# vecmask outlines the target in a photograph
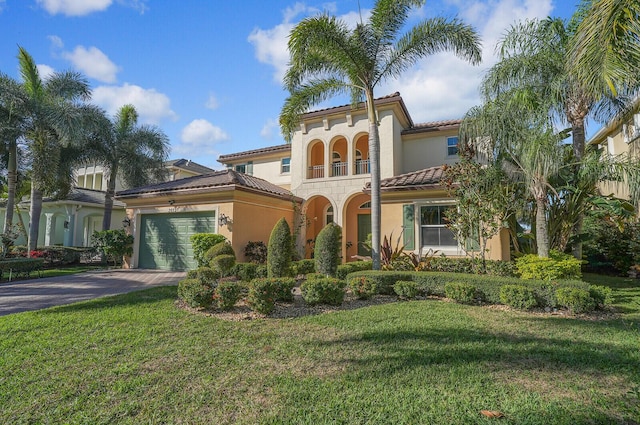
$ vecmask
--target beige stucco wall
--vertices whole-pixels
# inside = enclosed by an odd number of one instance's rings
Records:
[[[457,131],[438,131],[403,136],[402,169],[401,173],[407,173],[427,168],[439,166],[446,164],[452,164],[458,161],[458,156],[451,157],[447,156],[447,137],[457,136]]]

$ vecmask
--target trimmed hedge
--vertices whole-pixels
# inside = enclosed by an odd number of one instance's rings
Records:
[[[249,282],[257,278],[267,278],[267,269],[266,265],[251,263],[236,263],[231,274],[244,282]]]
[[[466,304],[470,304],[474,302],[476,298],[477,289],[474,285],[464,282],[448,282],[445,286],[445,293],[446,297],[451,299],[459,303]]]
[[[342,304],[345,294],[346,281],[334,278],[319,278],[308,280],[302,283],[301,287],[302,296],[306,303],[310,305],[325,304],[337,306]]]
[[[414,281],[398,281],[393,287],[394,291],[400,299],[413,299],[418,295],[419,291],[417,285]]]
[[[353,295],[360,299],[369,299],[378,293],[376,281],[365,276],[361,276],[357,277],[353,277],[348,279],[348,285]]]
[[[525,255],[515,260],[515,262],[518,273],[522,279],[536,279],[543,280],[566,279],[581,279],[581,267],[582,261],[575,258],[568,254],[561,253],[557,251],[552,250],[549,257],[540,257],[534,254]]]
[[[276,224],[272,230],[268,244],[267,269],[268,277],[282,277],[289,276],[291,272],[292,248],[292,238],[289,225],[283,216]]]
[[[316,238],[314,251],[315,263],[315,270],[319,273],[334,277],[336,274],[337,268],[341,262],[340,255],[342,228],[334,223],[329,223],[320,231]]]
[[[429,263],[429,271],[440,272],[463,273],[471,274],[476,273],[482,269],[482,260],[479,258],[469,258],[433,257]],[[485,260],[485,274],[493,276],[510,277],[517,277],[517,270],[514,262],[507,261]]]
[[[339,265],[336,272],[336,277],[340,279],[346,279],[348,274],[355,272],[360,271],[372,270],[372,261],[355,261]]]
[[[29,276],[33,272],[42,270],[44,265],[44,258],[16,258],[14,259],[9,259],[0,261],[0,277],[11,278],[15,276]]]
[[[293,274],[297,276],[298,275],[306,275],[311,273],[315,273],[316,270],[315,261],[314,259],[302,259],[292,263]]]
[[[236,282],[228,281],[220,282],[214,291],[213,299],[219,309],[227,311],[233,308],[240,297],[242,288]]]
[[[178,282],[178,297],[191,307],[195,308],[200,307],[206,308],[211,306],[216,285],[204,283],[198,279],[193,279],[187,278]]]
[[[502,303],[511,307],[522,310],[528,310],[534,307],[538,304],[536,297],[535,291],[531,288],[521,285],[512,285],[509,284],[501,286],[500,290],[500,299]]]
[[[596,307],[596,301],[591,296],[589,290],[577,288],[566,287],[564,288],[559,288],[556,293],[558,304],[567,308],[574,313],[583,313],[593,311]]]
[[[190,239],[192,246],[194,259],[196,260],[198,267],[206,266],[209,261],[205,257],[205,255],[210,248],[217,244],[221,242],[226,241],[226,239],[223,235],[210,233],[199,233],[191,236]]]
[[[236,261],[235,255],[227,254],[221,254],[216,256],[211,259],[210,264],[212,269],[217,271],[223,277],[229,276],[232,272],[234,268]]]

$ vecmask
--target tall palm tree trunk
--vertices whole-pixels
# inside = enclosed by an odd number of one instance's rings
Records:
[[[13,218],[17,180],[17,142],[13,139],[9,144],[9,153],[7,175],[8,182],[7,199],[5,222],[4,221],[3,233],[7,233],[13,225]]]
[[[578,182],[578,174],[580,170],[580,164],[584,157],[586,136],[585,129],[584,118],[576,118],[572,123],[573,145],[573,152],[577,163],[573,171],[575,177],[574,181]],[[582,242],[580,238],[582,234],[584,225],[584,216],[581,212],[576,218],[576,221],[573,226],[573,233],[577,238],[572,247],[572,255],[577,259],[582,259]]]
[[[381,270],[381,265],[380,251],[381,247],[381,216],[380,183],[381,179],[380,172],[380,143],[377,119],[374,104],[373,91],[367,91],[366,93],[369,124],[369,136],[368,138],[371,173],[371,217],[372,239],[372,250],[371,254],[373,263],[372,270]]]
[[[105,195],[105,200],[104,213],[102,227],[102,231],[110,230],[113,204],[115,193],[115,186],[117,174],[118,170],[117,165],[111,167],[110,173],[107,185],[107,189]]]
[[[538,257],[549,257],[549,239],[546,212],[546,198],[540,196],[536,196],[536,240],[538,251]]]
[[[32,182],[31,195],[30,218],[29,227],[28,248],[28,252],[36,250],[39,231],[40,217],[42,209],[42,202],[43,196],[41,191],[37,189],[35,182]]]

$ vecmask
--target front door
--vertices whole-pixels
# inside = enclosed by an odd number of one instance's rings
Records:
[[[371,250],[363,244],[368,240],[368,236],[371,232],[371,214],[357,214],[358,219],[357,224],[358,245],[357,252],[359,256],[371,256]]]

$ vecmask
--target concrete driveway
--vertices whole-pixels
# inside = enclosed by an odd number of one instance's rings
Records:
[[[86,272],[73,275],[50,278],[44,278],[4,283],[0,283],[0,316],[19,312],[36,310],[59,305],[63,305],[105,296],[125,293],[158,286],[173,285],[185,276],[185,272],[176,272],[152,270],[133,269],[131,270],[106,270]]]

